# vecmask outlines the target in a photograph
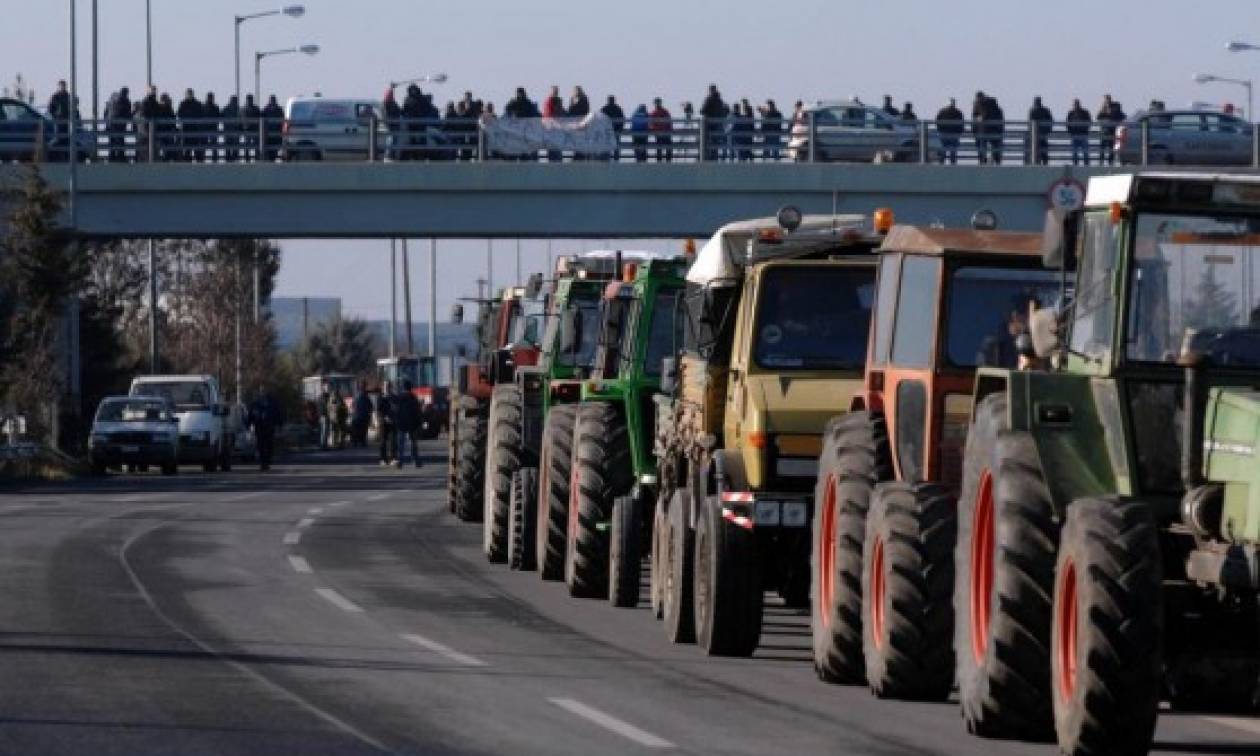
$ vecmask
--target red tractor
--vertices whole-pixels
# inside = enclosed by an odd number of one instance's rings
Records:
[[[412,392],[419,402],[421,409],[419,434],[422,439],[434,439],[440,434],[443,423],[449,412],[449,389],[437,385],[435,357],[424,356],[401,355],[377,359],[378,381],[382,391],[387,381],[395,391],[401,390],[405,384],[410,383]]]

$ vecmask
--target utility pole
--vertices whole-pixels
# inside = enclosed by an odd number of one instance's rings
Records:
[[[157,274],[156,265],[157,255],[155,239],[149,238],[148,245],[149,299],[150,307],[149,317],[150,333],[150,372],[156,374],[159,369],[159,347],[157,301]],[[151,0],[146,0],[145,6],[146,42],[146,81],[148,88],[153,86]]]
[[[408,240],[404,237],[401,241],[402,253],[403,276],[404,308],[406,328],[407,355],[415,355],[413,335],[409,271],[409,259]]]
[[[390,296],[391,308],[391,315],[389,327],[389,349],[388,353],[391,358],[396,355],[397,340],[396,333],[397,312],[396,293],[397,289],[396,278],[396,239],[390,238],[390,272],[391,292]]]
[[[428,356],[436,357],[437,284],[436,285],[437,273],[436,259],[437,255],[437,241],[434,236],[430,241],[429,264],[429,312],[427,328],[428,334]]]
[[[493,297],[494,293],[493,256],[493,239],[487,238],[487,245],[486,268],[486,277],[487,293],[488,297]]]
[[[92,110],[93,128],[96,128],[99,117],[99,63],[98,44],[99,40],[98,29],[98,0],[92,0],[91,8],[92,64]]]

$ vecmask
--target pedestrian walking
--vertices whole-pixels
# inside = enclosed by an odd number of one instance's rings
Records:
[[[269,470],[273,459],[275,430],[283,424],[284,416],[280,406],[270,394],[265,386],[260,386],[256,397],[248,410],[248,422],[255,435],[257,456],[261,472]]]
[[[1105,94],[1096,116],[1099,132],[1099,150],[1098,161],[1100,165],[1113,165],[1114,160],[1115,134],[1123,119],[1117,121],[1114,117],[1116,106],[1110,94]]]
[[[648,154],[647,146],[649,137],[650,117],[646,105],[640,104],[631,115],[630,124],[630,130],[635,162],[642,163],[647,162]]]
[[[939,156],[939,163],[957,164],[958,150],[964,128],[964,114],[957,106],[955,98],[950,98],[949,103],[936,114],[935,123],[941,144],[941,150]]]
[[[413,385],[410,380],[404,380],[401,389],[394,397],[396,430],[397,438],[395,445],[396,453],[394,465],[399,468],[403,466],[406,453],[404,447],[409,448],[413,465],[417,468],[422,467],[419,452],[419,434],[421,422],[421,409],[418,400],[413,392]]]
[[[722,99],[716,85],[711,84],[700,109],[700,114],[705,145],[704,160],[716,160],[726,149],[724,136],[725,126],[725,121],[729,113],[729,109]]]
[[[269,96],[267,104],[263,109],[261,114],[265,125],[264,130],[266,138],[266,142],[264,159],[268,162],[273,162],[278,158],[281,148],[284,112],[278,103],[275,94]]]
[[[653,100],[653,108],[649,114],[649,130],[656,146],[655,157],[657,162],[672,162],[673,153],[672,146],[673,139],[672,134],[673,130],[672,115],[663,105],[662,98],[658,97]]]
[[[1089,134],[1092,122],[1090,114],[1081,104],[1080,99],[1074,99],[1072,108],[1066,116],[1067,130],[1070,136],[1072,159],[1073,164],[1083,164],[1087,166],[1090,164],[1089,145]]]
[[[780,156],[780,147],[782,142],[783,116],[777,108],[773,99],[769,99],[758,111],[761,117],[760,130],[762,145],[762,156],[765,161],[777,161]]]
[[[373,410],[371,399],[367,393],[364,385],[361,381],[357,384],[350,417],[351,445],[361,448],[367,446],[367,434],[371,421]]]
[[[1053,131],[1054,119],[1050,110],[1044,105],[1040,96],[1035,96],[1031,107],[1028,113],[1029,129],[1029,135],[1025,152],[1026,160],[1032,164],[1047,165],[1049,154],[1049,138]]]
[[[206,157],[208,162],[217,162],[219,155],[219,147],[220,131],[222,127],[222,113],[213,92],[207,92],[202,108],[204,121],[202,127],[204,134],[202,140],[206,150]]]
[[[621,140],[621,136],[625,126],[625,116],[624,112],[613,95],[609,95],[606,103],[601,109],[601,113],[611,120],[615,143],[614,151],[610,157],[614,162],[619,159]]]
[[[380,466],[389,466],[397,456],[394,406],[392,393],[393,385],[387,381],[383,385],[376,404],[376,415],[379,437],[379,446]]]

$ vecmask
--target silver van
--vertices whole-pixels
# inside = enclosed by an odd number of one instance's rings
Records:
[[[1116,133],[1116,149],[1119,161],[1123,164],[1135,165],[1142,163],[1142,132],[1144,123],[1149,124],[1148,164],[1206,166],[1250,165],[1252,161],[1252,124],[1233,115],[1220,112],[1197,110],[1162,110],[1153,112],[1138,112],[1125,121]]]
[[[382,120],[383,116],[379,101],[360,99],[335,99],[316,96],[301,96],[287,99],[284,110],[283,141],[284,159],[290,161],[315,160],[368,160],[373,117],[377,126],[377,155],[385,155],[388,146],[389,132]]]

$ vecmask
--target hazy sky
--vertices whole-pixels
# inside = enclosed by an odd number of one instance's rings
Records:
[[[437,94],[439,105],[468,89],[501,105],[519,84],[537,99],[547,85],[558,84],[565,95],[578,83],[599,103],[611,92],[628,107],[661,95],[672,109],[684,100],[698,101],[711,81],[729,97],[775,98],[779,103],[856,95],[875,102],[884,92],[914,103],[920,115],[931,115],[952,95],[964,106],[978,88],[999,97],[1009,116],[1022,117],[1033,95],[1040,94],[1058,118],[1077,96],[1092,110],[1107,91],[1131,111],[1155,96],[1177,106],[1194,100],[1245,103],[1239,86],[1194,84],[1191,76],[1199,71],[1237,78],[1260,77],[1260,52],[1233,54],[1224,49],[1230,39],[1260,40],[1260,4],[1254,0],[1133,0],[1040,2],[976,0],[797,0],[791,3],[699,0],[642,0],[629,4],[595,0],[486,0],[441,3],[416,0],[306,0],[304,18],[266,17],[243,25],[242,89],[253,90],[252,51],[315,43],[323,48],[319,56],[281,56],[264,61],[263,90],[269,94],[381,95],[386,81],[442,71],[451,77]],[[232,15],[274,8],[284,4],[241,0],[152,0],[154,80],[177,96],[186,87],[215,91],[222,102],[233,88]],[[378,317],[389,313],[387,242],[287,242],[279,293],[342,296],[348,312]],[[0,75],[5,83],[20,71],[44,99],[69,69],[69,0],[0,0],[0,15],[8,32],[0,46]],[[144,0],[100,0],[100,97],[126,82],[135,93],[145,82]],[[484,266],[485,242],[445,242],[440,245],[441,310],[457,295],[472,293]],[[79,0],[79,87],[85,116],[91,111],[90,0]],[[496,281],[513,268],[513,241],[499,241]],[[525,243],[527,271],[544,258],[545,244]],[[414,307],[427,310],[418,287]]]

